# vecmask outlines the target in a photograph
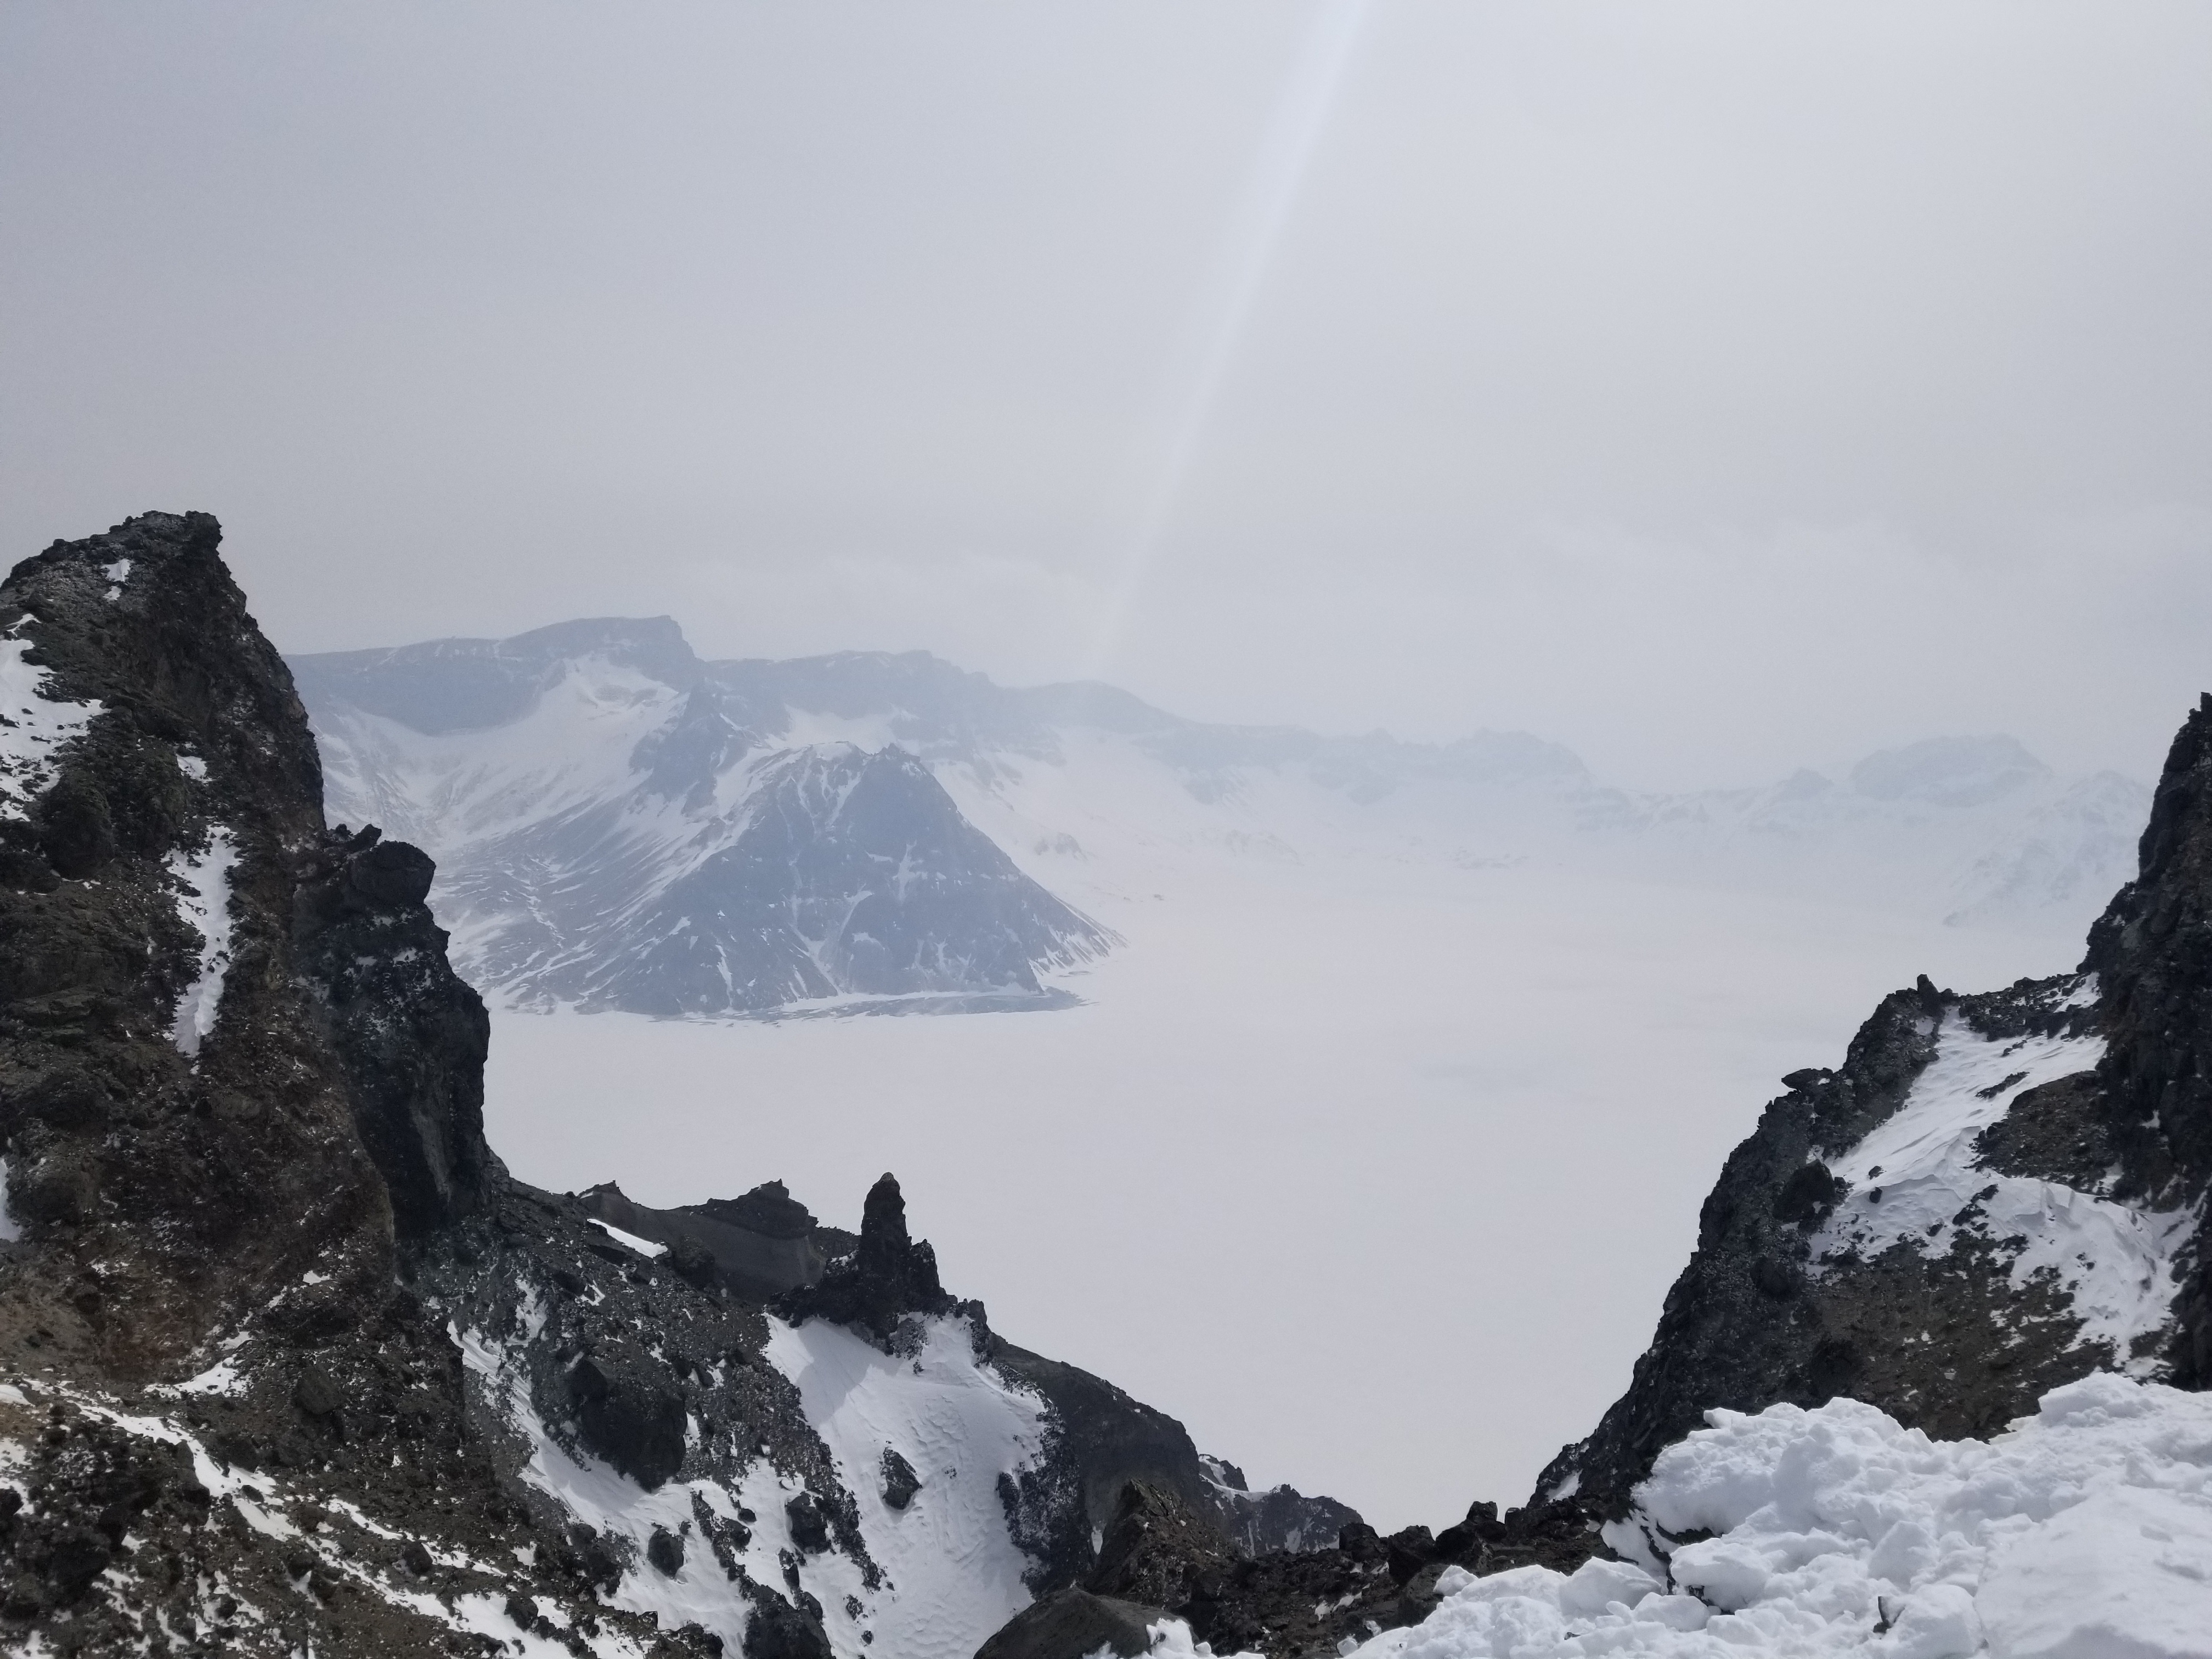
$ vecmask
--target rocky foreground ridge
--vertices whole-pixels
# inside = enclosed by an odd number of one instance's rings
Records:
[[[1090,1571],[1124,1487],[1139,1479],[1245,1548],[1336,1531],[1356,1516],[1324,1499],[1237,1492],[1175,1422],[1096,1377],[1012,1346],[940,1285],[927,1243],[909,1237],[896,1182],[878,1182],[857,1237],[822,1227],[776,1187],[688,1212],[644,1212],[611,1191],[554,1195],[512,1180],[483,1139],[481,1095],[488,1024],[426,905],[431,860],[369,828],[325,827],[317,755],[291,681],[222,564],[212,518],[155,514],[23,562],[0,590],[0,1644],[66,1654],[744,1653],[755,1659],[867,1651],[965,1656],[1012,1612]]]

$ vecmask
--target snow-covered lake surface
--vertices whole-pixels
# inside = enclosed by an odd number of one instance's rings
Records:
[[[1352,1502],[1379,1526],[1449,1523],[1477,1497],[1518,1503],[1552,1452],[1585,1432],[1622,1387],[1693,1240],[1696,1212],[1726,1152],[1796,1066],[1832,1064],[1878,998],[1923,973],[1963,991],[2071,968],[2081,947],[2072,915],[2029,933],[1951,927],[1839,894],[1831,902],[1522,866],[1467,868],[1372,858],[1282,860],[1127,847],[1097,860],[1087,884],[1060,863],[1054,888],[1128,940],[1105,961],[1057,981],[1086,1000],[1056,1012],[708,1023],[495,1011],[487,1113],[492,1140],[521,1177],[562,1190],[613,1178],[641,1203],[690,1203],[781,1177],[828,1222],[854,1227],[866,1186],[886,1168],[900,1176],[916,1232],[935,1242],[949,1288],[987,1301],[994,1325],[1024,1346],[1089,1367],[1185,1421],[1202,1449],[1235,1458],[1259,1486],[1284,1480]]]

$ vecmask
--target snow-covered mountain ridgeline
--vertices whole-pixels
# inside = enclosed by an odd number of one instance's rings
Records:
[[[1038,998],[1053,975],[1113,946],[1113,933],[1053,895],[1100,915],[1150,895],[1160,867],[1213,859],[1316,862],[1349,858],[1480,867],[1532,860],[1664,878],[1821,891],[1932,918],[2075,933],[2128,872],[2148,792],[2111,773],[2062,781],[2008,738],[1937,739],[1867,757],[1840,784],[1806,772],[1766,789],[1651,796],[1605,787],[1567,750],[1523,734],[1486,732],[1441,745],[1188,722],[1099,684],[1009,690],[925,654],[848,653],[792,661],[701,662],[669,620],[574,622],[503,641],[461,640],[291,660],[323,749],[331,820],[375,823],[429,849],[441,866],[437,900],[471,981],[529,1006],[565,1003],[657,1013],[744,1012],[842,997]]]
[[[1256,1547],[1334,1535],[1357,1517],[1327,1500],[1231,1491],[1176,1422],[1096,1377],[1012,1346],[944,1289],[889,1177],[869,1194],[860,1233],[838,1234],[773,1188],[687,1212],[624,1212],[665,1244],[605,1220],[612,1194],[554,1195],[511,1180],[483,1138],[483,1004],[453,972],[428,908],[432,861],[405,842],[325,829],[316,750],[287,672],[248,617],[206,515],[149,514],[19,564],[0,591],[12,700],[0,732],[0,1646],[22,1653],[384,1656],[469,1651],[808,1659],[874,1651],[962,1659],[1024,1603],[1090,1568],[1133,1480]]]
[[[733,1013],[842,998],[1044,998],[1037,971],[1078,964],[1113,945],[1113,935],[1054,898],[964,819],[927,767],[901,747],[816,740],[749,677],[700,665],[669,623],[570,624],[508,641],[449,641],[394,651],[300,659],[294,670],[319,720],[332,818],[376,823],[428,847],[442,867],[438,906],[457,929],[456,958],[474,980],[529,1004],[572,1003],[666,1015]]]

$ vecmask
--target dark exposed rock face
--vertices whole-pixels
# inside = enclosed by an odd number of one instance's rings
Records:
[[[1170,1493],[1198,1514],[1211,1511],[1213,1496],[1194,1446],[1181,1422],[1134,1400],[1105,1379],[993,1338],[988,1347],[993,1364],[1004,1374],[1035,1389],[1050,1406],[1044,1456],[1037,1464],[1000,1480],[1000,1492],[1017,1540],[1037,1565],[1026,1579],[1037,1594],[1076,1580],[1090,1571],[1097,1557],[1092,1540],[1112,1522],[1125,1485],[1134,1480]]]
[[[506,1189],[481,1134],[482,1005],[453,977],[423,901],[432,871],[415,848],[324,831],[317,757],[284,666],[254,626],[216,553],[219,529],[206,515],[155,514],[22,562],[0,587],[0,639],[23,671],[0,735],[0,1121],[15,1243],[0,1243],[0,1437],[19,1449],[35,1510],[0,1500],[0,1645],[91,1654],[139,1650],[158,1608],[174,1653],[377,1655],[444,1651],[451,1624],[355,1586],[349,1574],[491,1597],[541,1637],[550,1601],[578,1629],[604,1630],[672,1658],[714,1651],[704,1632],[664,1632],[593,1601],[625,1568],[556,1516],[538,1528],[513,1485],[511,1455],[471,1395],[446,1321],[398,1281],[438,1277],[420,1250],[460,1251],[487,1272],[505,1235],[487,1218]],[[794,1407],[772,1389],[760,1409],[789,1443]],[[441,1560],[511,1561],[526,1544],[535,1564],[503,1577]],[[290,1518],[283,1539],[246,1523],[242,1503]],[[177,1435],[192,1437],[221,1480],[212,1494]],[[39,745],[41,720],[66,738]]]
[[[885,1503],[893,1510],[904,1510],[910,1504],[922,1485],[920,1476],[904,1455],[893,1448],[886,1447],[880,1461],[882,1492]]]
[[[1808,1182],[1817,1149],[1851,1144],[1900,1104],[1906,1090],[1933,1054],[1933,988],[1891,994],[1856,1036],[1838,1071],[1792,1073],[1790,1091],[1769,1104],[1754,1134],[1735,1149],[1700,1212],[1698,1251],[1668,1295],[1653,1343],[1638,1365],[1630,1392],[1608,1412],[1592,1438],[1561,1454],[1540,1492],[1575,1478],[1585,1497],[1617,1502],[1644,1474],[1659,1450],[1702,1423],[1710,1407],[1755,1410],[1782,1398],[1814,1404],[1835,1393],[1856,1352],[1826,1328],[1811,1303],[1791,1293],[1800,1279],[1802,1220],[1818,1216],[1828,1179],[1824,1167]]]
[[[1149,1626],[1163,1616],[1159,1609],[1097,1595],[1070,1586],[1050,1594],[1016,1616],[979,1650],[975,1659],[1088,1659],[1103,1650],[1132,1659],[1150,1650]]]
[[[2110,1133],[2125,1167],[2123,1191],[2164,1205],[2197,1200],[2212,1182],[2212,694],[2185,720],[2172,745],[2140,845],[2140,875],[2120,892],[2091,932],[2084,969],[2099,975],[2109,1050],[2099,1070]],[[2212,1387],[2212,1252],[2199,1250],[2178,1303],[2173,1378],[2185,1387]]]
[[[581,1437],[586,1445],[648,1491],[661,1486],[681,1465],[685,1443],[685,1402],[664,1365],[629,1342],[611,1339],[577,1358],[568,1376]]]
[[[1123,1490],[1084,1589],[1182,1619],[1218,1652],[1255,1650],[1275,1659],[1324,1659],[1347,1640],[1364,1641],[1376,1631],[1419,1622],[1437,1603],[1435,1583],[1445,1566],[1458,1565],[1480,1573],[1536,1564],[1569,1572],[1599,1550],[1595,1522],[1578,1504],[1558,1504],[1514,1512],[1501,1522],[1490,1504],[1474,1505],[1465,1522],[1433,1539],[1425,1527],[1412,1527],[1385,1539],[1357,1520],[1345,1526],[1334,1547],[1245,1555],[1229,1547],[1212,1521],[1166,1488],[1132,1481]]]
[[[764,1589],[756,1596],[753,1613],[747,1626],[743,1645],[744,1659],[832,1659],[832,1649],[818,1618]]]
[[[427,855],[405,844],[381,841],[374,826],[349,836],[342,825],[307,860],[295,911],[295,937],[302,966],[322,991],[337,1053],[351,1088],[356,1127],[390,1193],[396,1225],[403,1235],[417,1235],[459,1218],[480,1206],[503,1171],[485,1142],[483,1127],[483,1073],[489,1044],[489,1019],[481,999],[452,971],[446,957],[447,933],[433,921],[426,900],[434,871]]]
[[[1280,1551],[1294,1553],[1322,1547],[1361,1518],[1352,1509],[1325,1497],[1308,1497],[1285,1484],[1256,1492],[1250,1491],[1242,1470],[1224,1460],[1206,1456],[1201,1461],[1212,1488],[1212,1511],[1224,1534],[1241,1554],[1256,1556]]]
[[[1216,1528],[1170,1492],[1136,1480],[1124,1486],[1114,1517],[1103,1539],[1098,1559],[1084,1583],[1093,1592],[1159,1607],[1179,1607],[1191,1599],[1198,1580],[1225,1571],[1237,1559]]]
[[[1847,1393],[1942,1437],[1988,1434],[2030,1407],[2043,1391],[2113,1359],[2109,1351],[2080,1344],[2081,1322],[2053,1286],[2012,1284],[2008,1249],[1966,1224],[1922,1247],[1894,1247],[1870,1258],[1814,1263],[1809,1240],[1845,1193],[1822,1158],[1856,1145],[1898,1109],[1948,1029],[1991,1036],[2037,1030],[2092,1032],[2098,1016],[2089,1006],[2065,1006],[2077,982],[2068,976],[1966,998],[1921,984],[1887,997],[1852,1042],[1841,1068],[1792,1073],[1790,1091],[1768,1105],[1754,1133],[1734,1151],[1701,1212],[1698,1251],[1669,1293],[1651,1345],[1638,1364],[1631,1387],[1589,1439],[1565,1449],[1541,1477],[1538,1495],[1572,1492],[1595,1513],[1618,1516],[1660,1449],[1698,1426],[1713,1407],[1753,1412],[1783,1401],[1810,1407]],[[2005,1118],[1983,1138],[1985,1158],[2008,1147],[2018,1172],[2063,1180],[2065,1168],[2026,1167],[2024,1129],[2037,1105],[2084,1085],[2075,1078],[2036,1089],[2020,1128]],[[1920,1340],[1925,1331],[1963,1334],[1937,1345]]]
[[[218,1321],[272,1303],[301,1331],[330,1334],[375,1310],[389,1291],[392,1243],[388,1200],[355,1127],[356,1078],[332,1042],[295,914],[300,862],[321,848],[319,764],[284,666],[255,629],[216,554],[219,529],[206,515],[149,514],[85,542],[58,544],[18,566],[0,591],[0,632],[29,641],[47,699],[100,706],[78,738],[58,751],[53,792],[29,804],[30,844],[17,842],[16,882],[0,896],[0,1134],[6,1137],[12,1206],[41,1249],[0,1291],[0,1355],[21,1362],[82,1354],[125,1375],[154,1375]],[[231,937],[216,998],[201,934],[179,902],[226,888]],[[180,999],[199,997],[188,1055],[177,1038]]]

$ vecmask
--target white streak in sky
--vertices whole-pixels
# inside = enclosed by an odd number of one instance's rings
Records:
[[[1368,0],[1322,0],[1293,70],[1277,101],[1243,196],[1185,333],[1185,345],[1166,379],[1164,438],[1132,529],[1121,568],[1094,637],[1088,676],[1103,672],[1155,560],[1160,538],[1198,449],[1200,441],[1330,114],[1364,18]]]

